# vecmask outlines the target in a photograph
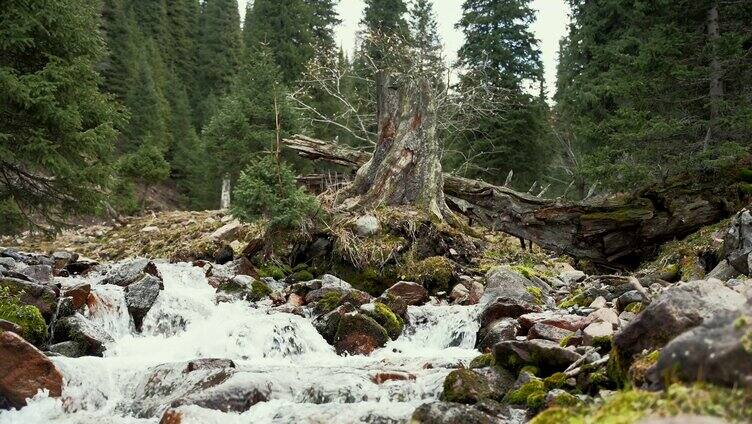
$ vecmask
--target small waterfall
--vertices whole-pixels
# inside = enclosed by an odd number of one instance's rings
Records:
[[[99,284],[91,276],[92,300],[84,316],[114,338],[102,358],[52,358],[66,377],[62,399],[51,399],[41,394],[20,411],[0,412],[0,424],[48,422],[61,423],[88,423],[94,421],[130,424],[158,423],[164,410],[172,404],[184,414],[183,423],[344,423],[359,422],[404,423],[421,403],[437,399],[441,392],[443,380],[452,368],[469,361],[479,353],[473,348],[478,327],[476,308],[471,306],[426,306],[408,308],[408,324],[402,336],[367,356],[338,356],[314,328],[309,318],[273,311],[265,304],[253,305],[242,301],[215,303],[214,288],[208,284],[202,269],[186,264],[158,264],[164,280],[164,289],[144,320],[142,333],[137,333],[128,313],[123,288]],[[220,358],[233,361],[235,368],[217,367],[187,372],[189,362],[201,358]],[[258,404],[242,406],[241,413],[223,412],[211,408],[215,398],[228,403],[257,399]],[[70,279],[73,284],[83,279]]]

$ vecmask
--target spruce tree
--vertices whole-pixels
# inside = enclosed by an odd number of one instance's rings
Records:
[[[217,100],[226,94],[238,70],[242,51],[242,38],[237,0],[206,0],[202,5],[198,54],[198,71],[199,79],[197,92],[200,100],[196,107],[197,121],[202,127],[210,118],[216,107]]]
[[[463,154],[449,158],[450,165],[455,166],[468,158],[475,158],[467,169],[470,176],[477,176],[498,184],[503,183],[508,172],[515,171],[517,186],[526,188],[541,176],[541,171],[546,165],[546,125],[547,108],[543,97],[529,94],[543,82],[543,70],[538,43],[530,29],[536,13],[530,8],[530,0],[466,0],[463,5],[463,16],[457,25],[465,36],[465,42],[458,53],[458,63],[467,71],[460,77],[460,85],[468,88],[476,86],[495,93],[505,100],[503,105],[497,106],[504,111],[495,115],[478,118],[469,134],[457,134],[450,149]]]
[[[217,111],[204,130],[202,136],[215,165],[213,179],[214,191],[219,194],[220,178],[228,174],[234,181],[242,169],[254,160],[257,154],[273,149],[276,137],[275,100],[279,112],[282,136],[292,135],[297,129],[297,117],[287,98],[284,86],[280,83],[282,73],[274,61],[272,53],[266,48],[262,46],[256,49],[245,52],[243,56],[243,63],[229,93],[220,100]]]
[[[264,45],[272,52],[275,62],[282,72],[282,81],[286,84],[291,85],[295,83],[304,72],[308,61],[314,56],[314,42],[312,26],[315,21],[313,10],[305,0],[255,0],[245,19],[243,35],[246,48],[255,49],[260,45]]]
[[[413,59],[414,63],[413,68],[419,75],[428,76],[436,87],[440,87],[446,84],[445,77],[446,68],[442,54],[442,43],[438,31],[438,26],[432,3],[428,0],[415,0],[410,10],[409,21],[412,38],[412,43],[415,54]]]
[[[109,170],[107,160],[116,136],[115,123],[121,118],[113,99],[99,91],[100,77],[95,68],[105,52],[100,30],[101,3],[88,0],[44,0],[29,2],[9,2],[0,9],[0,90],[3,106],[0,110],[0,205],[4,219],[22,214],[25,218],[56,222],[75,212],[91,212],[95,209],[108,182]]]
[[[309,6],[313,16],[311,31],[317,51],[324,51],[331,52],[336,51],[336,47],[334,39],[334,30],[342,21],[339,17],[335,9],[336,5],[339,0],[304,0]]]
[[[380,69],[391,69],[404,68],[408,53],[406,52],[410,39],[410,31],[406,16],[408,10],[404,0],[366,0],[363,18],[360,22],[362,43],[360,50],[361,60],[369,60],[376,64]]]

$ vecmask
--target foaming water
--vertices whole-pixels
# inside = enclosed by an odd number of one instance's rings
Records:
[[[315,329],[308,318],[272,311],[266,306],[239,301],[214,304],[214,290],[208,283],[201,269],[185,264],[159,264],[165,287],[143,322],[143,332],[138,334],[128,314],[122,287],[92,284],[93,299],[84,315],[112,337],[103,358],[52,358],[66,379],[61,399],[52,399],[41,393],[20,411],[0,412],[0,423],[88,423],[95,421],[120,424],[158,423],[164,410],[172,405],[183,413],[183,423],[340,423],[363,422],[406,423],[416,406],[439,397],[445,376],[455,367],[472,359],[478,352],[473,348],[478,327],[476,308],[467,306],[424,306],[408,308],[409,319],[403,336],[368,356],[338,356]],[[232,360],[235,368],[217,367],[186,372],[188,362],[200,358],[220,358]],[[214,399],[223,399],[222,405],[213,404]],[[248,399],[260,401],[250,407]]]

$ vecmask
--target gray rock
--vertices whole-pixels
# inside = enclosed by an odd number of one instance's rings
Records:
[[[4,267],[8,270],[12,270],[16,268],[16,262],[13,258],[7,257],[0,257],[0,266]]]
[[[613,325],[609,322],[594,322],[583,329],[583,344],[588,346],[608,344],[610,347],[610,340],[614,333]]]
[[[504,319],[500,319],[487,326],[480,328],[477,334],[475,348],[483,352],[491,349],[496,344],[503,341],[514,340],[519,331],[520,327],[516,320],[509,318]]]
[[[378,219],[374,216],[370,215],[365,215],[360,217],[356,220],[354,225],[356,233],[360,236],[364,237],[372,235],[378,232],[380,227]]]
[[[752,253],[752,215],[749,210],[745,209],[737,214],[732,220],[732,222],[724,237],[722,252],[722,256],[739,272],[750,276],[750,253]]]
[[[630,322],[615,335],[614,344],[618,351],[622,362],[626,367],[630,364],[633,357],[644,350],[650,351],[661,348],[672,339],[686,331],[701,324],[705,320],[710,318],[723,311],[736,310],[746,302],[744,297],[717,280],[701,280],[677,285],[666,290]]]
[[[665,376],[685,382],[701,381],[723,386],[752,388],[752,305],[748,305],[738,311],[721,311],[713,318],[677,337],[667,344],[661,352],[651,379],[654,383],[662,384]]]
[[[535,323],[530,329],[527,336],[532,339],[541,339],[550,340],[559,343],[566,338],[570,338],[575,332],[560,328],[549,324],[541,323]]]
[[[142,279],[127,286],[125,290],[125,299],[129,312],[133,319],[137,330],[141,330],[143,319],[154,304],[160,292],[163,288],[163,284],[161,280],[151,275],[145,275]]]
[[[559,346],[559,344],[549,340],[532,339],[523,341],[506,341],[496,344],[493,349],[493,353],[496,364],[508,369],[519,369],[526,365],[532,365],[537,367],[542,371],[551,373],[563,371],[574,362],[580,359],[581,355],[570,349]]]
[[[114,265],[107,273],[102,281],[103,284],[111,284],[125,287],[133,283],[142,279],[145,274],[149,274],[156,277],[160,277],[155,264],[146,258],[139,258],[130,260]]]
[[[53,341],[57,343],[68,341],[73,341],[79,344],[87,356],[101,356],[106,349],[105,344],[114,340],[102,329],[89,321],[80,314],[76,313],[75,315],[58,320],[55,326]]]
[[[28,277],[32,280],[36,282],[43,283],[51,283],[53,276],[53,270],[51,266],[47,265],[30,265],[19,272]]]
[[[86,356],[86,347],[80,343],[76,341],[65,341],[48,346],[48,351],[55,353],[59,355],[72,358],[76,358]]]
[[[725,260],[720,261],[717,266],[706,275],[706,279],[714,278],[722,281],[726,281],[740,275],[740,272],[730,264],[728,260],[724,259]]]
[[[479,302],[481,309],[480,319],[482,328],[499,319],[508,317],[515,318],[527,313],[542,311],[544,303],[543,296],[543,291],[532,282],[523,276],[505,267],[499,267],[491,270],[487,273],[485,290]],[[539,296],[533,295],[538,292]]]
[[[574,283],[584,280],[586,276],[584,272],[577,270],[568,270],[570,271],[565,271],[559,274],[558,278],[562,281],[568,286]]]
[[[410,424],[523,424],[526,420],[526,411],[518,409],[489,400],[484,400],[472,406],[459,403],[436,401],[424,404],[417,408],[410,419]]]

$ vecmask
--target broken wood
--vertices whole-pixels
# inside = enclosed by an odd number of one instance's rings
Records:
[[[704,226],[715,223],[733,213],[740,200],[730,181],[679,178],[662,185],[654,185],[633,193],[591,198],[578,202],[555,199],[545,199],[475,180],[444,174],[444,192],[449,207],[490,228],[532,241],[544,248],[601,264],[632,265],[654,252],[664,242],[683,237]],[[322,160],[356,169],[368,161],[370,155],[347,147],[299,136],[295,136],[283,141],[287,147],[308,158]]]

